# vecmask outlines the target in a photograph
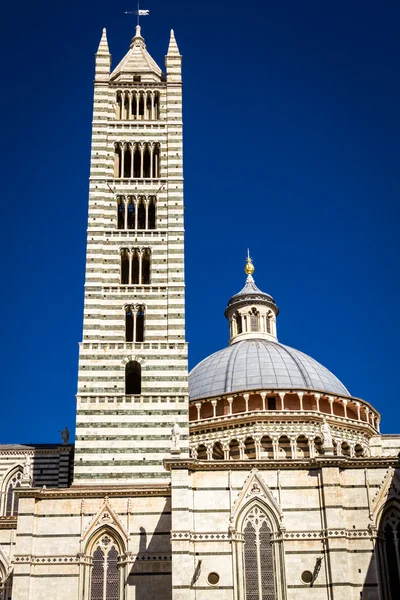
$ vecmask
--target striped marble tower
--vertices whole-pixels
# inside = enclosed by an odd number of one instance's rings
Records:
[[[104,29],[96,57],[88,226],[83,339],[80,346],[74,484],[163,481],[169,476],[163,465],[163,459],[171,455],[171,428],[177,423],[180,457],[188,456],[187,344],[185,340],[184,289],[184,257],[181,56],[172,30],[165,63],[166,76],[148,53],[138,25],[129,51],[116,68],[110,73],[111,58]]]

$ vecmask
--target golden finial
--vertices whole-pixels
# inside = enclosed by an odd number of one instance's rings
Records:
[[[250,256],[249,249],[247,251],[247,255],[246,264],[244,268],[244,270],[247,275],[251,275],[254,273],[255,269],[254,264],[253,266],[252,260]]]

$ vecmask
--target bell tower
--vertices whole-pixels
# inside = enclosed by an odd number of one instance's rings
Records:
[[[104,29],[96,56],[85,287],[83,339],[80,345],[74,479],[75,484],[163,481],[169,476],[163,466],[163,459],[170,455],[172,427],[174,430],[174,452],[188,457],[188,430],[187,347],[185,340],[182,126],[182,99],[181,56],[172,30],[164,74],[147,50],[138,25],[129,50],[113,71],[106,33]]]

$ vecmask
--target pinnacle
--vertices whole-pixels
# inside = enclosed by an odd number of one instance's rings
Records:
[[[106,28],[103,28],[102,35],[99,45],[98,49],[97,54],[105,54],[109,55],[110,54],[107,40]]]
[[[170,40],[168,49],[167,56],[180,56],[179,48],[178,48],[173,29],[171,29],[170,36]]]

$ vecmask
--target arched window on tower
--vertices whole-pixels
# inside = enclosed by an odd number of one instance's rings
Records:
[[[145,229],[146,225],[146,209],[143,196],[139,199],[138,208],[138,230]]]
[[[131,361],[126,364],[125,370],[125,395],[141,395],[141,365],[136,361]]]
[[[125,202],[123,197],[119,197],[117,203],[117,228],[120,229],[125,229]]]
[[[156,200],[154,196],[153,196],[149,198],[148,211],[148,229],[156,229],[156,203],[155,205]]]
[[[144,340],[144,327],[145,309],[142,305],[138,307],[138,308],[136,316],[136,342],[143,342]]]
[[[137,144],[135,144],[134,147],[133,155],[134,163],[134,177],[136,178],[140,178],[141,174],[140,172],[141,168],[141,154]]]
[[[115,143],[114,162],[114,177],[117,178],[121,177],[121,172],[120,174],[121,167],[121,163],[122,153],[121,148],[119,143]]]
[[[142,279],[141,283],[144,284],[150,284],[150,266],[151,254],[149,249],[144,249],[142,252]]]
[[[143,177],[146,178],[150,178],[150,165],[151,155],[149,147],[148,143],[147,145],[146,143],[143,155]]]
[[[154,148],[153,155],[153,170],[152,168],[153,177],[156,178],[160,177],[160,148],[159,144],[156,144]]]
[[[15,495],[14,490],[21,487],[22,470],[17,470],[10,478],[6,486],[5,495],[5,516],[18,516],[18,497]]]
[[[135,229],[135,213],[136,213],[134,200],[130,197],[127,209],[127,228],[130,229]]]
[[[134,285],[138,285],[140,283],[139,276],[140,275],[139,270],[139,261],[140,263],[139,254],[138,252],[135,248],[132,252],[132,279],[131,283]]]
[[[129,251],[126,249],[122,249],[121,252],[121,284],[125,285],[129,284]]]
[[[144,330],[145,308],[142,304],[136,307],[130,305],[125,308],[125,342],[144,342]]]
[[[124,154],[124,161],[123,165],[124,169],[122,177],[124,178],[128,178],[128,180],[131,176],[131,165],[133,150],[130,146],[131,145],[126,145],[125,151]]]
[[[117,544],[108,532],[101,535],[97,541],[93,546],[92,557],[92,564],[90,582],[90,600],[120,600],[121,596],[120,575],[120,568],[118,564],[119,554],[119,549]]]
[[[131,306],[127,306],[125,312],[125,341],[128,342],[133,342],[134,340],[134,321],[133,310]]]

